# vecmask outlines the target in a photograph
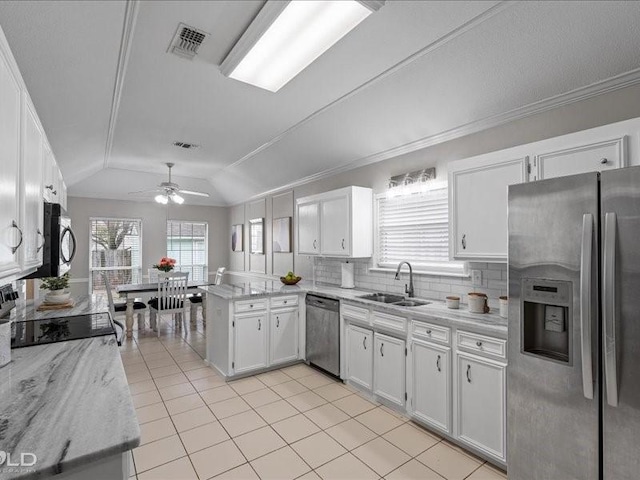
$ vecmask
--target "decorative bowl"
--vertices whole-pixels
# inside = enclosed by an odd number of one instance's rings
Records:
[[[298,283],[302,278],[302,277],[297,276],[290,279],[286,277],[280,277],[280,280],[283,284],[288,285],[294,285]]]

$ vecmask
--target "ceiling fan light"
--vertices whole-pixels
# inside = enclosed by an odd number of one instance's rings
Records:
[[[179,205],[184,203],[184,198],[176,193],[172,193],[171,196],[171,200],[175,203]]]
[[[163,204],[167,204],[168,202],[168,198],[167,196],[163,194],[160,194],[155,196],[155,201],[158,203]]]

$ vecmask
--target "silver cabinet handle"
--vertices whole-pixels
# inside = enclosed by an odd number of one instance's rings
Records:
[[[279,318],[277,315],[276,320],[277,318],[276,327],[279,328]]]
[[[593,399],[594,395],[593,388],[592,355],[591,330],[592,326],[591,313],[591,301],[592,295],[591,286],[592,270],[593,226],[594,220],[592,214],[583,214],[583,220],[581,249],[580,282],[580,317],[582,372],[583,392],[586,399]]]
[[[283,303],[286,304],[289,302],[286,300],[284,300]]]
[[[51,185],[46,185],[45,188],[53,191],[54,186],[52,185],[54,184],[49,184]]]
[[[605,382],[607,395],[607,402],[610,406],[618,407],[617,369],[616,346],[616,328],[617,312],[615,300],[616,296],[616,266],[615,262],[617,217],[615,213],[605,213],[603,272],[603,333]]]
[[[600,161],[601,164],[606,164],[608,163],[608,159],[606,158],[602,158]]]
[[[440,364],[441,360],[441,355],[438,355],[437,358],[436,365],[438,372],[441,372],[441,368]]]
[[[384,356],[383,349],[384,343],[381,343],[380,348],[380,353],[382,357]]]
[[[481,341],[476,341],[476,345],[478,348],[482,348],[483,344],[483,342]]]
[[[46,241],[44,236],[38,227],[37,231],[37,235],[42,237],[42,242],[37,248],[37,252],[41,252],[40,251],[44,246]]]
[[[258,319],[258,330],[261,330],[261,319]]]
[[[11,247],[12,253],[13,254],[17,253],[16,252],[22,244],[24,239],[23,232],[22,230],[14,220],[12,223],[11,227],[17,229],[20,235],[19,241],[17,245],[13,247]]]
[[[317,243],[317,242],[314,238],[313,244],[313,248],[315,251]]]
[[[466,234],[463,234],[461,244],[462,242],[462,246],[463,250],[466,249]]]
[[[367,337],[365,337],[367,336],[363,337],[363,346],[365,350],[367,349],[366,342]]]
[[[431,328],[430,330],[429,328],[427,331],[426,329],[426,334],[430,336],[431,336],[432,332]]]
[[[470,374],[471,367],[469,363],[467,366],[466,375],[468,383],[471,383],[471,379]]]
[[[342,239],[341,245],[343,250],[345,249],[345,239]]]

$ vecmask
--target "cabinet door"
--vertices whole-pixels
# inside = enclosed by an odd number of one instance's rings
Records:
[[[575,146],[537,155],[534,160],[537,170],[535,179],[545,179],[582,173],[604,171],[626,166],[626,136],[615,139]]]
[[[59,193],[58,191],[59,202],[64,210],[66,211],[67,209],[67,188],[63,178],[61,172],[59,172]]]
[[[427,342],[413,340],[410,352],[409,363],[410,373],[408,377],[409,384],[408,388],[411,399],[411,413],[418,419],[447,433],[451,434],[451,348],[440,346]]]
[[[374,393],[379,396],[399,406],[404,406],[405,402],[405,367],[406,363],[405,352],[405,341],[384,335],[376,333],[374,340]]]
[[[320,254],[319,223],[319,203],[313,202],[314,203],[300,204],[297,206],[298,226],[298,253],[303,254]]]
[[[42,262],[42,244],[43,202],[42,187],[43,151],[42,134],[36,120],[37,116],[25,99],[23,111],[22,164],[22,201],[23,248],[22,252],[23,256],[22,269],[27,269],[40,266]]]
[[[43,148],[43,196],[45,201],[54,203],[55,201],[54,191],[56,190],[57,178],[57,167],[52,153],[45,141]]]
[[[270,316],[270,365],[296,360],[298,357],[298,309],[287,309],[285,310],[272,310]]]
[[[321,253],[324,255],[342,255],[346,256],[350,255],[351,250],[350,245],[350,233],[351,229],[350,222],[350,200],[348,196],[344,195],[336,198],[322,201],[321,206]]]
[[[506,415],[505,402],[505,379],[506,365],[471,355],[462,354],[458,353],[457,367],[458,371],[457,386],[458,390],[457,427],[457,438],[503,461],[506,461],[505,448],[505,419]]]
[[[450,209],[452,231],[450,236],[451,240],[450,251],[455,259],[464,260],[506,261],[507,255],[508,230],[507,223],[508,186],[524,182],[527,178],[528,157],[492,163],[486,160],[485,165],[451,172]]]
[[[372,331],[349,325],[347,331],[347,379],[358,384],[367,389],[371,390],[373,386],[373,358],[372,354],[373,350],[373,336]]]
[[[267,366],[267,317],[265,312],[260,314],[244,315],[236,315],[234,319],[234,361],[233,369],[236,374],[257,369],[262,368]]]
[[[19,177],[20,155],[20,126],[21,112],[20,108],[21,96],[19,85],[4,58],[0,52],[0,161],[1,165],[0,172],[0,227],[0,278],[17,273],[20,269],[19,251],[13,249],[18,245],[19,235],[17,225],[21,228],[19,216]]]

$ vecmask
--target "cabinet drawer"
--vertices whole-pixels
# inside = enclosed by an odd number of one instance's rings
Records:
[[[506,358],[506,340],[489,337],[473,333],[462,331],[457,331],[457,346],[464,349],[477,353],[490,355],[502,358]]]
[[[357,320],[363,322],[368,323],[369,319],[369,313],[368,309],[351,305],[345,304],[341,304],[341,312],[343,316],[348,319]]]
[[[406,332],[407,319],[406,318],[380,312],[373,311],[373,325],[384,328],[401,332]]]
[[[434,341],[448,345],[450,343],[451,333],[450,328],[422,322],[413,322],[413,336],[419,338]]]
[[[271,298],[271,308],[279,308],[284,307],[297,306],[299,301],[297,295],[291,295],[289,296],[275,297]]]
[[[236,313],[256,311],[262,310],[266,310],[267,306],[267,298],[259,298],[261,299],[239,301],[235,302],[235,311]]]

